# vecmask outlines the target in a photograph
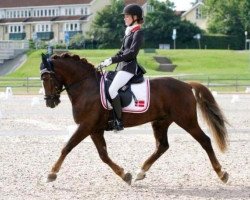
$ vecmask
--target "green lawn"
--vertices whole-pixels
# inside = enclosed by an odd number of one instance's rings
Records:
[[[250,78],[250,51],[240,51],[218,50],[157,50],[156,53],[146,53],[142,50],[139,55],[138,59],[141,64],[147,69],[147,75],[177,75],[204,76],[208,76],[218,78],[235,78],[236,76],[242,78]],[[47,52],[44,50],[29,52],[28,60],[15,72],[7,76],[10,77],[39,77],[39,68],[41,60],[40,56],[42,52]],[[90,62],[96,65],[104,59],[113,55],[118,51],[116,50],[72,50],[71,53],[80,55],[80,57],[84,57]],[[153,58],[154,55],[161,56],[165,56],[171,59],[173,63],[177,65],[177,67],[174,72],[170,73],[158,71],[158,63],[155,62]],[[116,66],[114,65],[109,68],[110,70]]]
[[[157,50],[156,53],[146,53],[142,50],[138,57],[139,63],[146,68],[148,76],[174,76],[174,77],[184,81],[188,81],[192,80],[201,82],[209,87],[213,90],[220,91],[245,91],[246,87],[250,87],[250,51],[240,51],[218,50]],[[3,91],[8,86],[12,86],[16,93],[35,92],[41,87],[41,81],[38,79],[29,79],[26,77],[40,77],[39,69],[41,61],[41,52],[46,53],[46,50],[29,51],[27,61],[13,73],[1,78],[0,83],[0,91]],[[115,54],[118,50],[74,50],[70,53],[80,55],[80,57],[85,57],[90,62],[96,65],[106,58],[107,58]],[[170,58],[177,67],[174,72],[162,72],[158,70],[158,63],[154,60],[153,56],[164,56]],[[108,69],[114,69],[115,65],[111,65]]]

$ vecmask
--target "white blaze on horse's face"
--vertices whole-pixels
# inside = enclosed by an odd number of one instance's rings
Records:
[[[60,102],[60,95],[59,90],[55,76],[53,72],[46,72],[41,75],[42,82],[43,80],[43,85],[45,93],[46,106],[52,108],[56,107]]]

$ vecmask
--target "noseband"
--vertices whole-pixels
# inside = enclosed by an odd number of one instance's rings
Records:
[[[58,100],[60,96],[61,92],[63,92],[66,88],[59,89],[58,86],[59,81],[57,80],[55,76],[55,72],[53,71],[51,71],[45,68],[46,69],[41,70],[41,80],[44,73],[45,75],[46,73],[49,74],[49,81],[52,82],[52,80],[55,84],[55,93],[47,95],[45,95],[44,99],[47,100]]]

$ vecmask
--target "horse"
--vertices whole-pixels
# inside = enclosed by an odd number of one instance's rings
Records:
[[[169,146],[167,133],[170,125],[174,122],[188,133],[200,144],[207,154],[214,170],[222,182],[226,183],[229,177],[228,173],[222,170],[221,165],[217,159],[212,146],[210,138],[206,135],[198,124],[197,113],[197,107],[199,107],[203,117],[209,126],[219,148],[222,152],[226,151],[228,144],[228,136],[225,124],[228,123],[220,108],[209,89],[200,83],[196,82],[187,83],[170,77],[162,77],[150,79],[150,104],[148,110],[143,113],[123,113],[124,128],[141,125],[149,122],[151,123],[156,144],[156,149],[143,164],[136,175],[136,181],[144,179],[147,172],[156,160],[168,150]],[[100,81],[102,73],[95,68],[93,64],[89,63],[86,58],[81,58],[77,55],[67,53],[59,55],[54,55],[50,57],[42,54],[42,61],[40,66],[41,78],[45,92],[45,99],[47,107],[54,108],[60,103],[60,94],[65,89],[72,105],[73,117],[78,127],[61,151],[60,157],[53,166],[47,177],[47,182],[55,181],[62,164],[66,157],[71,151],[75,147],[88,136],[90,136],[97,149],[100,159],[105,163],[124,181],[130,185],[132,181],[132,177],[131,173],[127,172],[110,158],[107,152],[106,142],[104,138],[104,133],[108,126],[108,121],[112,111],[106,109],[102,106],[100,98]]]

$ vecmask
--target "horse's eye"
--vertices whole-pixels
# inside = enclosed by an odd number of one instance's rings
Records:
[[[43,81],[48,80],[51,78],[49,74],[44,74],[41,76],[41,80],[45,80]]]

